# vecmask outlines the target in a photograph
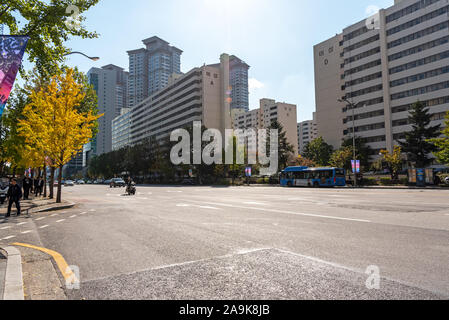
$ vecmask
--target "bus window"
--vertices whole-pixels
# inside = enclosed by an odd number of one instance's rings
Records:
[[[335,176],[338,177],[345,177],[345,171],[342,169],[335,169]]]

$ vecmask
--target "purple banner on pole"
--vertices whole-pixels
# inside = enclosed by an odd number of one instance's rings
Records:
[[[22,61],[23,57],[29,38],[26,36],[6,36],[2,35],[0,38],[0,118],[1,118],[13,86]]]

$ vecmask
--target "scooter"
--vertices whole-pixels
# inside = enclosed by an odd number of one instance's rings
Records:
[[[135,183],[131,183],[131,185],[129,186],[127,186],[126,193],[127,191],[128,195],[134,195],[136,194],[136,190]]]

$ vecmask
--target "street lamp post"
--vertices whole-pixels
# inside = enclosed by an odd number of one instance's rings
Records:
[[[358,104],[355,104],[350,102],[345,98],[337,100],[340,102],[345,102],[351,107],[352,111],[353,134],[353,160],[355,161],[354,166],[353,172],[354,174],[354,187],[357,187],[357,185],[356,160],[356,145],[355,126],[355,108],[356,108]]]
[[[73,54],[79,54],[93,61],[97,61],[101,58],[97,57],[90,57],[83,53],[82,52],[74,51],[75,52],[71,52],[63,55],[64,56],[72,55]]]

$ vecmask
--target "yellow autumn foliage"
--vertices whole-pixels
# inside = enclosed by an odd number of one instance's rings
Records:
[[[80,152],[85,144],[92,138],[92,131],[95,126],[95,121],[103,115],[95,115],[91,112],[85,113],[81,113],[77,110],[85,96],[82,85],[76,82],[73,76],[74,73],[72,69],[68,69],[64,74],[58,75],[53,77],[48,85],[32,92],[30,97],[31,103],[28,104],[23,111],[24,119],[19,122],[19,134],[25,138],[27,144],[39,154],[52,159],[52,166],[56,168],[60,168],[71,160],[73,156]]]

